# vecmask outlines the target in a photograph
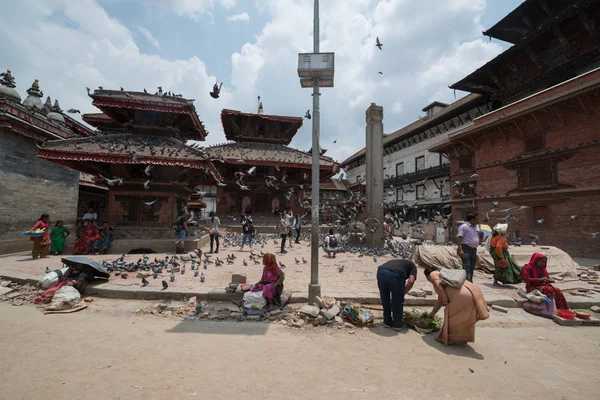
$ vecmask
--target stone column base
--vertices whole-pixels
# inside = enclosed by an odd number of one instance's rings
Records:
[[[317,305],[316,298],[321,296],[321,285],[319,284],[309,284],[308,291],[308,303],[311,305]]]

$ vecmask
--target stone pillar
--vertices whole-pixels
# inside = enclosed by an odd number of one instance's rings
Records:
[[[366,243],[368,246],[379,247],[383,246],[382,235],[383,237],[383,218],[384,214],[382,206],[384,192],[383,183],[383,107],[377,105],[373,102],[366,112],[366,180],[367,214],[369,218],[376,219],[380,224],[373,220],[369,221],[366,225]],[[379,225],[374,233],[370,231],[377,225]]]

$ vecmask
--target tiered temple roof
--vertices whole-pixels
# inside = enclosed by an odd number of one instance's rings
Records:
[[[202,169],[216,180],[220,179],[219,174],[210,161],[208,153],[183,143],[186,139],[203,140],[207,134],[191,100],[174,95],[149,94],[144,92],[134,92],[100,89],[88,94],[93,100],[92,104],[101,109],[102,113],[85,114],[82,119],[101,130],[101,134],[91,138],[60,140],[48,142],[42,145],[38,156],[84,172],[94,174],[109,174],[110,164],[129,165],[134,164]]]
[[[205,140],[207,133],[203,124],[197,115],[193,100],[183,98],[179,95],[153,94],[142,92],[97,89],[88,95],[93,99],[92,104],[100,109],[108,118],[124,127],[127,131],[139,133],[169,133],[177,135],[186,140]],[[88,114],[88,120],[93,118]]]
[[[238,142],[250,142],[289,145],[295,135],[303,122],[302,118],[260,114],[244,113],[239,111],[224,109],[221,114],[222,125],[227,139]]]

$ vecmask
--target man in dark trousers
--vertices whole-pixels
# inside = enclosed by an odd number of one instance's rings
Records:
[[[473,283],[473,275],[476,263],[477,263],[477,248],[479,244],[483,239],[483,232],[480,230],[477,215],[473,213],[469,213],[466,217],[466,222],[459,226],[457,238],[458,246],[457,255],[462,259],[463,268],[467,273],[467,280]]]
[[[377,280],[383,309],[384,327],[389,328],[399,331],[403,329],[403,309],[404,297],[412,288],[416,280],[417,272],[417,267],[411,260],[397,259],[388,261],[380,266],[377,273]]]

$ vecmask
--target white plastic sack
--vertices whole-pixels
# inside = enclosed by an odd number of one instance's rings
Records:
[[[58,283],[61,276],[65,274],[67,272],[68,268],[69,267],[66,267],[59,270],[55,270],[45,274],[40,280],[39,282],[39,286],[43,289],[47,289],[52,286]]]
[[[62,286],[54,295],[51,304],[45,309],[54,311],[61,310],[69,309],[74,307],[80,303],[81,296],[78,290],[71,286]]]
[[[264,306],[266,306],[267,302],[263,295],[262,290],[257,292],[245,292],[243,299],[244,303],[244,307],[248,308],[252,308],[258,310],[262,310]]]

